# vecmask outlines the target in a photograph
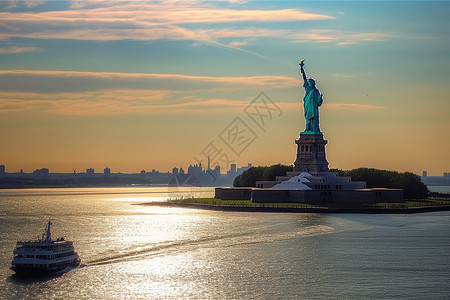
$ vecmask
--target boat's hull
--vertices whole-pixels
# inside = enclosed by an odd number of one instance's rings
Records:
[[[43,266],[42,267],[38,266],[23,266],[19,264],[13,265],[10,269],[14,271],[17,275],[24,276],[36,276],[47,275],[59,272],[69,267],[74,267],[78,266],[80,262],[78,261],[76,262],[70,263],[58,266],[53,267],[51,268]]]

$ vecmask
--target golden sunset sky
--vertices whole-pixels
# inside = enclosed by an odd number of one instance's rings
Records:
[[[0,1],[0,164],[6,165],[6,172],[29,171],[47,167],[52,172],[81,172],[90,167],[101,173],[106,166],[113,172],[133,173],[155,169],[164,172],[201,161],[206,164],[204,150],[211,144],[230,161],[241,167],[249,162],[254,165],[293,164],[296,153],[294,141],[305,126],[301,101],[304,93],[298,63],[304,58],[307,75],[315,78],[319,89],[324,95],[324,104],[320,109],[321,128],[327,141],[327,157],[331,168],[349,169],[367,167],[419,173],[427,169],[430,176],[450,172],[450,43],[450,3],[446,1],[432,2],[408,1],[393,2],[289,1],[130,1],[100,0],[36,1]],[[237,119],[253,133],[252,141],[237,153],[228,144],[226,135]],[[246,113],[261,102],[252,102],[263,91],[266,103],[277,110],[263,111],[263,126]],[[223,161],[215,160],[224,170],[229,166]]]

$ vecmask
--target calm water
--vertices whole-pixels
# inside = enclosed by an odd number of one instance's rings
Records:
[[[450,186],[428,186],[428,189],[433,192],[448,193],[450,193]]]
[[[222,212],[141,206],[131,204],[183,195],[205,196],[212,193],[212,189],[176,191],[168,192],[163,188],[115,188],[111,189],[68,189],[0,190],[0,299],[141,299],[164,298],[229,299],[450,299],[450,212],[411,215],[334,215]],[[84,265],[60,276],[33,281],[16,279],[9,269],[15,242],[20,239],[32,239],[41,235],[49,218],[54,222],[54,237],[63,235],[73,241]]]

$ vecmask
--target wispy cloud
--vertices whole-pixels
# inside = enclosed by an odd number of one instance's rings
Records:
[[[24,4],[27,8],[33,8],[39,6],[40,6],[46,3],[46,1],[44,0],[23,0]]]
[[[12,46],[14,47],[4,48],[0,48],[0,54],[15,54],[20,53],[33,52],[38,50],[38,48],[34,47],[22,47]]]
[[[238,41],[234,41],[229,44],[229,46],[236,47],[240,47],[245,46],[249,44],[249,42],[246,38],[246,40]]]
[[[27,9],[31,9],[45,4],[47,2],[44,0],[2,0],[4,6],[3,8],[7,10],[14,10],[22,7]]]
[[[376,110],[383,109],[386,107],[376,105],[366,104],[361,104],[341,103],[328,103],[323,105],[324,109],[335,110],[353,110],[357,111],[368,110]]]
[[[278,76],[222,77],[212,76],[197,76],[178,74],[123,73],[115,72],[91,72],[40,70],[0,70],[0,113],[5,113],[17,111],[35,111],[43,113],[66,115],[90,115],[149,114],[159,112],[169,112],[174,113],[186,111],[206,112],[216,109],[236,110],[241,109],[247,104],[246,99],[237,100],[204,96],[214,90],[233,91],[240,89],[273,89],[290,87],[298,85],[298,80],[292,77]]]
[[[282,22],[316,20],[332,19],[333,17],[321,14],[313,14],[294,9],[264,10],[238,9],[230,9],[207,6],[203,7],[199,6],[169,6],[162,4],[149,4],[131,1],[131,3],[98,8],[84,9],[76,9],[61,11],[27,12],[6,12],[0,13],[1,18],[4,23],[10,22],[20,24],[40,24],[54,26],[60,25],[60,29],[65,26],[76,27],[98,25],[115,25],[114,28],[119,28],[125,24],[129,28],[133,26],[140,28],[155,25],[169,25],[197,23],[217,23],[240,22]]]
[[[298,79],[292,77],[282,76],[259,76],[237,77],[199,76],[176,74],[127,73],[111,72],[88,72],[66,71],[42,70],[0,70],[0,90],[7,91],[15,91],[17,90],[31,92],[51,93],[64,92],[80,92],[92,90],[115,89],[154,89],[158,90],[162,89],[175,91],[188,90],[206,90],[216,88],[229,88],[238,89],[251,87],[280,88],[292,87],[298,85]]]
[[[189,112],[201,113],[209,113],[218,109],[222,111],[237,112],[242,111],[248,103],[248,99],[203,98],[197,95],[187,95],[181,92],[165,90],[147,90],[107,89],[109,90],[89,91],[78,93],[40,93],[18,92],[0,92],[0,114],[23,111],[30,111],[60,115],[91,116],[105,116],[129,114],[143,114],[168,113],[173,114]],[[343,110],[355,112],[384,109],[384,107],[370,104],[335,103],[325,103],[322,108],[328,110]],[[276,102],[283,111],[302,111],[301,102]]]
[[[162,40],[190,40],[198,42],[223,46],[232,46],[236,48],[247,44],[249,40],[241,40],[248,38],[271,38],[284,39],[297,42],[335,43],[339,45],[347,45],[365,42],[385,41],[397,36],[386,32],[355,32],[332,30],[305,29],[300,32],[294,29],[272,29],[251,27],[236,29],[229,28],[215,29],[188,29],[176,24],[144,21],[138,22],[102,18],[85,20],[57,18],[50,20],[27,20],[31,17],[27,15],[16,20],[3,22],[4,31],[0,32],[0,39],[7,39],[15,37],[45,39],[96,40],[100,41],[123,40],[137,40],[141,41]],[[220,40],[225,38],[234,38],[239,39],[228,44],[222,43]],[[0,18],[9,18],[4,14],[0,14]],[[46,30],[35,30],[42,27]]]
[[[358,112],[362,111],[371,110],[376,110],[383,109],[386,107],[375,105],[369,104],[347,103],[325,103],[321,108],[328,110],[342,110]],[[277,102],[278,106],[285,111],[299,111],[303,110],[301,102]]]
[[[45,19],[50,20],[68,18],[72,20],[81,20],[88,21],[92,20],[117,21],[126,21],[132,24],[146,24],[150,19],[152,23],[167,24],[210,23],[238,22],[259,21],[257,22],[290,21],[298,21],[332,19],[333,17],[329,15],[309,13],[296,9],[269,9],[265,10],[251,9],[233,9],[214,6],[211,2],[208,4],[202,4],[200,0],[191,2],[187,1],[163,1],[159,3],[154,3],[146,1],[108,1],[110,5],[105,5],[104,7],[53,12],[47,12],[40,15]],[[94,3],[99,4],[96,0]]]
[[[38,39],[63,39],[97,41],[135,40],[139,41],[176,40],[194,41],[194,45],[205,44],[229,49],[268,60],[274,60],[259,53],[246,49],[250,39],[267,38],[283,39],[295,42],[325,43],[346,46],[371,41],[383,41],[393,36],[389,33],[375,32],[347,32],[335,30],[294,29],[274,29],[268,24],[275,22],[291,22],[334,20],[333,16],[317,13],[311,13],[298,9],[244,9],[238,5],[239,1],[228,1],[234,3],[233,8],[220,6],[220,2],[188,1],[162,1],[158,2],[110,0],[75,0],[68,10],[32,12],[0,12],[0,40],[15,38]],[[256,21],[260,27],[254,27]],[[235,24],[240,24],[237,30]],[[250,23],[253,27],[248,27]]]
[[[189,29],[182,26],[186,24],[193,24],[251,22],[285,22],[333,19],[329,15],[308,13],[297,9],[270,9],[266,10],[221,8],[210,3],[204,4],[198,1],[192,2],[182,2],[164,1],[157,3],[142,1],[76,1],[70,10],[34,12],[6,12],[0,13],[2,31],[0,38],[22,37],[27,38],[67,39],[106,40],[133,39],[142,40],[168,39],[201,41],[205,42],[217,42],[215,36],[219,33],[215,30],[209,29]]]
[[[335,73],[331,75],[332,77],[345,78],[355,78],[357,75],[354,73]]]
[[[79,116],[137,114],[149,114],[165,112],[173,114],[189,111],[204,112],[211,112],[211,110],[222,109],[232,110],[243,109],[248,103],[244,101],[215,98],[211,99],[200,99],[197,97],[190,97],[187,102],[177,103],[170,103],[170,97],[174,94],[169,91],[137,90],[103,90],[103,91],[79,93],[62,93],[50,94],[34,93],[12,92],[0,92],[0,113],[6,113],[22,111],[33,111],[37,112],[61,115],[75,115]]]
[[[324,43],[329,43],[333,42],[338,44],[342,46],[361,43],[366,42],[385,41],[392,38],[396,37],[396,35],[391,33],[383,32],[353,32],[349,31],[333,30],[322,29],[320,30],[314,29],[303,33],[286,33],[286,36],[289,36],[291,40],[295,42],[312,41]]]

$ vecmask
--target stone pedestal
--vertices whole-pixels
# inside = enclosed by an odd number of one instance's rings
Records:
[[[327,144],[327,140],[324,140],[322,134],[306,134],[300,133],[300,138],[294,142],[297,144],[297,157],[294,163],[294,172],[308,172],[312,174],[317,173],[328,172],[328,162],[326,159],[325,145]]]

